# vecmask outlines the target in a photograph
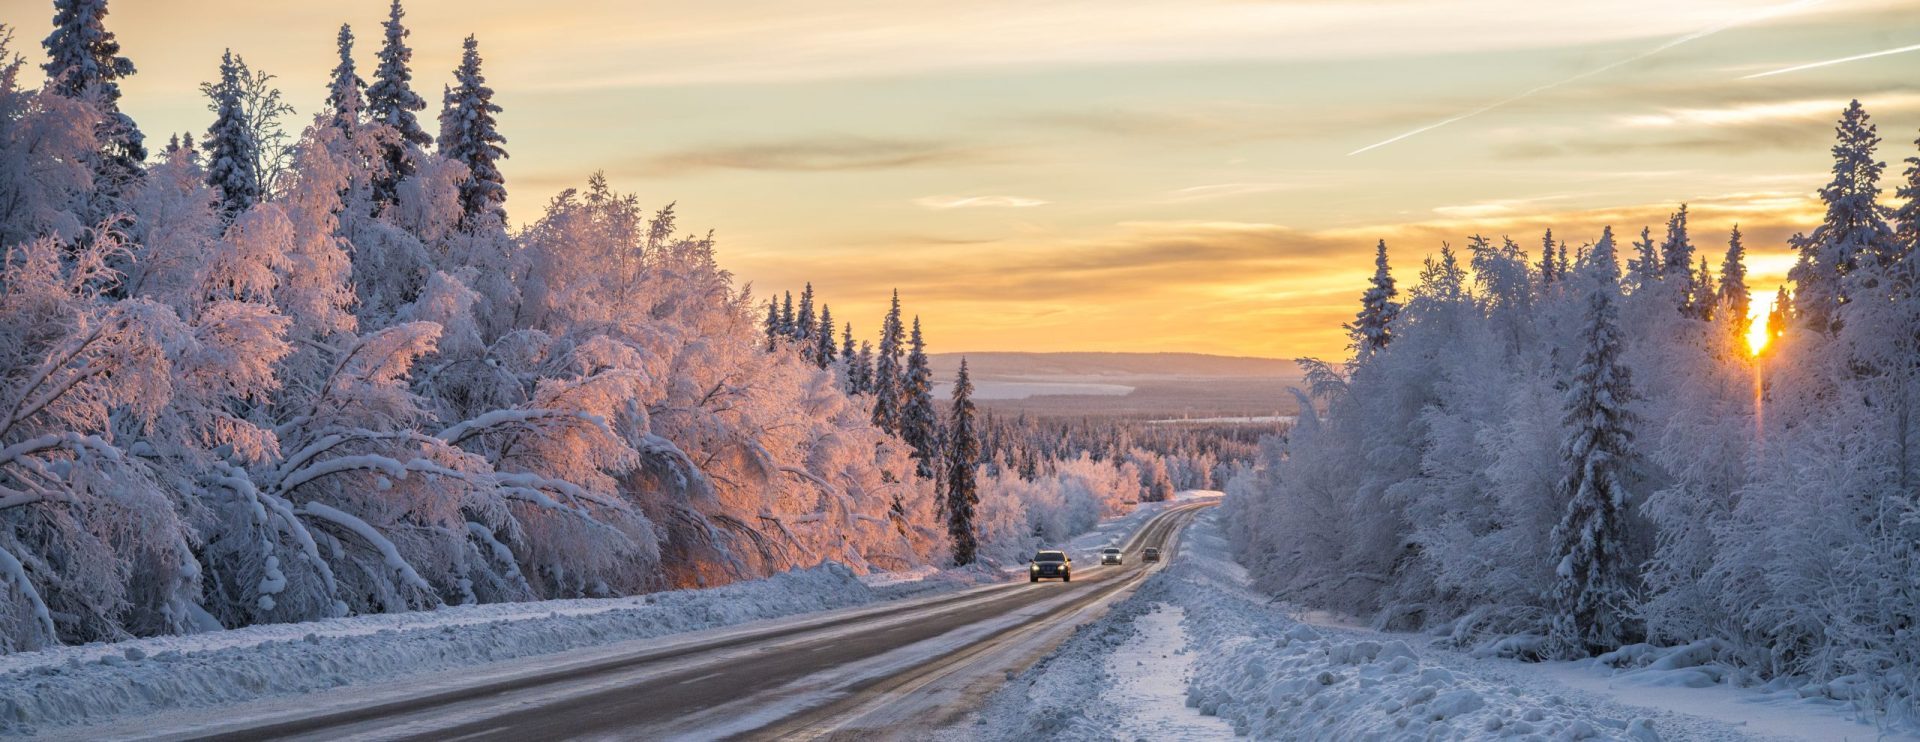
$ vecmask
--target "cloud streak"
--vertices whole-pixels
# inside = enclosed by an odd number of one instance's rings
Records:
[[[1753,15],[1733,19],[1668,41],[1652,49],[1564,79],[1537,86],[1468,111],[1349,152],[1347,156],[1353,156],[1398,142],[1414,136],[1474,117],[1557,88],[1599,75],[1629,64],[1643,60],[1685,44],[1740,26],[1758,22],[1805,7],[1816,4],[1822,0],[1797,0]]]
[[[1031,198],[1003,195],[975,196],[968,197],[936,195],[923,197],[914,200],[915,204],[932,210],[943,210],[977,208],[1029,208],[1047,205],[1048,201]]]
[[[651,175],[679,175],[711,170],[810,172],[865,171],[970,163],[992,159],[991,155],[978,149],[940,141],[883,139],[843,136],[749,144],[699,147],[659,155],[646,160],[642,169]]]
[[[1920,44],[1907,46],[1823,61],[1808,63],[1745,76],[1739,79],[1746,80],[1757,79],[1874,58],[1916,51],[1920,51]]]

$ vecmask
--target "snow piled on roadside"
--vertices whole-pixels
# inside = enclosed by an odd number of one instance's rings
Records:
[[[1126,717],[1102,702],[1113,681],[1110,658],[1140,633],[1140,618],[1163,602],[1180,607],[1195,666],[1184,701],[1199,713],[1219,717],[1241,736],[1279,740],[1421,739],[1434,740],[1742,740],[1758,738],[1736,724],[1620,703],[1555,682],[1517,663],[1418,649],[1403,639],[1375,632],[1301,624],[1247,585],[1245,569],[1230,560],[1215,511],[1190,526],[1172,563],[1103,619],[1083,627],[1057,651],[995,692],[970,728],[952,731],[976,738],[1093,740],[1123,738]],[[1505,671],[1488,669],[1497,661]]]
[[[615,599],[554,601],[455,607],[430,612],[375,615],[297,624],[265,625],[214,633],[57,648],[0,657],[0,734],[29,735],[55,727],[92,723],[168,709],[204,707],[361,684],[515,658],[862,605],[878,601],[964,586],[967,581],[934,579],[885,588],[869,587],[844,565],[831,563],[710,589],[667,592]]]

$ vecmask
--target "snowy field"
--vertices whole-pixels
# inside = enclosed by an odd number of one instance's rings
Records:
[[[1859,722],[1832,701],[1803,701],[1794,694],[1699,683],[1708,673],[1671,652],[1639,669],[1619,671],[1595,661],[1531,664],[1434,649],[1421,636],[1298,622],[1247,585],[1245,571],[1229,559],[1215,511],[1188,530],[1173,564],[1101,621],[1082,629],[1057,652],[997,692],[980,714],[955,733],[989,739],[1207,739],[1236,734],[1261,739],[1298,739],[1903,740],[1920,738]]]

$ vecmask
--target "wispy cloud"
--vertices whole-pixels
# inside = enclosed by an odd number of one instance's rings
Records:
[[[1916,51],[1920,51],[1920,43],[1891,49],[1804,64],[1747,75],[1740,79],[1746,80],[1757,79],[1874,58]]]
[[[1489,200],[1463,205],[1434,207],[1433,211],[1442,216],[1458,219],[1480,219],[1509,216],[1522,213],[1537,212],[1536,206],[1569,199],[1571,196],[1565,194],[1530,198]]]
[[[1349,152],[1348,156],[1356,155],[1401,141],[1411,137],[1477,116],[1548,91],[1583,80],[1656,55],[1685,44],[1740,26],[1754,23],[1816,4],[1822,0],[1797,0],[1792,2],[1749,15],[1732,18],[1718,24],[1675,38],[1649,50],[1563,79],[1534,87],[1459,114]]]
[[[971,196],[957,196],[935,195],[914,199],[914,203],[925,208],[937,210],[980,208],[1028,208],[1046,205],[1048,201],[1039,199],[1005,195]]]
[[[980,149],[945,141],[883,139],[847,136],[760,143],[698,147],[659,155],[646,159],[641,169],[649,175],[678,175],[709,170],[727,170],[819,172],[879,170],[976,162],[994,159],[995,155]]]
[[[1297,188],[1298,184],[1273,182],[1244,182],[1201,185],[1182,188],[1169,191],[1165,199],[1165,203],[1186,203],[1251,195],[1269,193]]]

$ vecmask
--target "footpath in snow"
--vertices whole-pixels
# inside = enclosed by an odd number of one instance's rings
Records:
[[[1858,721],[1833,704],[1781,698],[1782,694],[1715,686],[1696,688],[1673,683],[1665,668],[1639,678],[1598,663],[1523,663],[1431,648],[1423,637],[1299,622],[1248,586],[1244,569],[1231,561],[1214,512],[1190,527],[1172,564],[1100,621],[1083,627],[1054,654],[1011,681],[952,736],[997,739],[1205,739],[1236,735],[1273,740],[1421,739],[1426,740],[1530,739],[1545,740],[1913,740]]]

